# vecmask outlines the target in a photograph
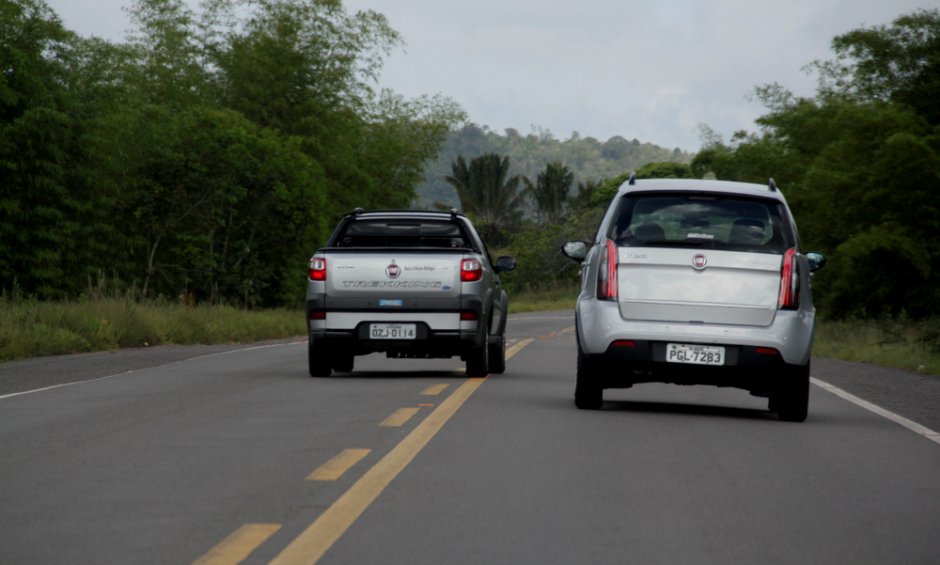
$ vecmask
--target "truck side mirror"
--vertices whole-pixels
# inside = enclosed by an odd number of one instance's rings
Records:
[[[513,257],[509,256],[499,256],[494,265],[494,269],[496,273],[507,271],[511,271],[515,269],[516,265],[516,261]]]

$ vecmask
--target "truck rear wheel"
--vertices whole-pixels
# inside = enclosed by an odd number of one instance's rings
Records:
[[[477,348],[470,351],[466,357],[466,375],[469,377],[483,377],[487,375],[489,370],[489,329],[486,327],[481,345]]]
[[[340,355],[333,360],[333,369],[338,372],[348,373],[354,371],[354,361],[355,359],[353,355],[344,353]]]
[[[311,377],[328,377],[332,372],[332,360],[325,347],[314,340],[310,338],[308,346],[308,357],[309,373]]]
[[[505,336],[501,336],[497,337],[491,338],[489,356],[489,372],[493,374],[501,374],[505,372],[506,367],[505,344]]]

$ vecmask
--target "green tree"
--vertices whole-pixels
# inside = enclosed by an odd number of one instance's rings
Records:
[[[81,243],[86,230],[82,220],[94,195],[88,185],[73,185],[73,170],[84,157],[81,140],[83,128],[77,108],[80,102],[69,87],[74,77],[69,72],[73,62],[76,40],[44,3],[36,0],[19,0],[0,3],[0,288],[10,288],[14,283],[27,292],[42,297],[58,297],[80,288],[85,270],[83,263],[88,256]]]
[[[560,162],[553,162],[546,165],[546,169],[538,174],[535,184],[525,177],[526,192],[534,201],[537,213],[551,224],[557,224],[565,212],[570,198],[569,192],[575,176]]]
[[[602,185],[602,181],[596,180],[591,180],[584,182],[579,182],[577,188],[577,192],[571,200],[571,207],[573,211],[577,212],[591,207],[591,203],[595,195]]]
[[[688,164],[672,162],[652,162],[646,164],[637,170],[636,173],[638,178],[689,178],[692,174],[690,166]]]
[[[832,40],[832,47],[836,54],[836,60],[813,63],[823,81],[821,94],[849,96],[861,101],[890,101],[911,107],[933,125],[940,124],[940,107],[936,102],[940,97],[940,10],[923,10],[896,18],[890,26],[876,26],[854,30]]]
[[[509,176],[509,158],[493,154],[487,154],[471,160],[469,167],[461,155],[452,166],[452,174],[446,179],[456,190],[460,198],[462,209],[478,224],[478,228],[484,238],[495,245],[499,245],[504,242],[507,231],[521,220],[525,195],[519,190],[520,176]]]

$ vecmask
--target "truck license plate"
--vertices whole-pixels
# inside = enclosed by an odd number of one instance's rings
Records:
[[[725,348],[723,347],[696,345],[667,343],[666,360],[668,362],[702,365],[723,365],[725,354]]]
[[[370,330],[369,334],[371,339],[404,340],[411,340],[416,339],[416,324],[410,324],[374,323],[370,325]]]

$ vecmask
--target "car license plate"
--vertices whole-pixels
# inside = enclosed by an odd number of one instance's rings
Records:
[[[725,356],[725,347],[667,343],[666,360],[668,362],[702,365],[723,365]]]
[[[370,325],[370,330],[369,334],[371,339],[404,340],[411,340],[416,339],[416,324],[410,324],[374,323]]]

